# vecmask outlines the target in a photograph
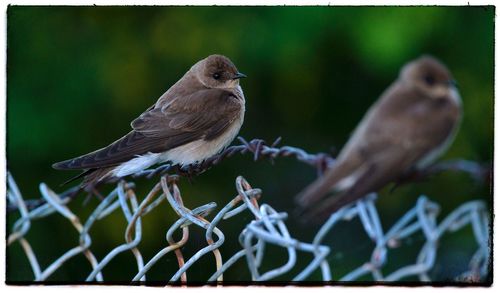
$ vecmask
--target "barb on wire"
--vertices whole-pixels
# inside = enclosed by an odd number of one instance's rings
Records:
[[[241,137],[237,137],[241,144],[231,146],[219,153],[197,164],[191,164],[182,166],[169,164],[165,164],[153,169],[148,169],[131,176],[135,178],[140,177],[152,178],[154,176],[172,172],[182,176],[186,176],[190,177],[203,172],[207,170],[211,167],[218,164],[223,160],[236,154],[253,154],[253,160],[269,159],[273,163],[275,158],[284,157],[293,157],[298,161],[304,163],[317,169],[319,175],[335,164],[335,160],[331,155],[324,153],[311,154],[300,148],[289,146],[279,146],[282,140],[279,136],[274,142],[269,145],[262,139],[253,139],[248,141]],[[473,178],[479,181],[484,181],[491,170],[491,166],[487,164],[480,164],[476,162],[459,159],[436,163],[422,172],[410,174],[407,178],[402,178],[402,182],[420,180],[428,176],[446,171],[464,172],[469,174]]]
[[[236,154],[252,154],[254,161],[264,159],[268,159],[273,163],[275,158],[284,157],[293,157],[298,161],[315,168],[319,176],[335,163],[335,159],[327,153],[323,153],[311,154],[300,148],[289,146],[278,146],[281,142],[281,137],[278,137],[274,142],[269,145],[262,139],[253,139],[248,141],[241,137],[237,137],[241,144],[228,147],[221,152],[201,162],[182,166],[167,163],[151,169],[147,169],[131,175],[132,178],[144,177],[150,179],[155,176],[159,176],[171,173],[190,178],[205,171],[218,164],[226,158],[234,156]],[[446,171],[464,172],[469,174],[473,178],[478,181],[486,181],[491,172],[491,166],[471,161],[463,160],[449,160],[451,161],[440,162],[421,172],[414,172],[403,178],[402,177],[397,186],[404,183],[420,180],[434,174]],[[44,204],[46,199],[42,199],[36,200],[26,200],[25,204],[28,210],[32,210]],[[73,199],[80,192],[80,188],[76,186],[64,192],[59,197]],[[9,202],[7,210],[9,212],[17,210],[18,206]]]
[[[186,176],[190,177],[203,172],[216,165],[226,158],[231,157],[236,154],[253,154],[253,161],[269,158],[272,162],[275,158],[282,157],[293,157],[300,161],[316,168],[321,172],[333,164],[335,160],[329,155],[325,153],[310,154],[299,148],[288,146],[277,147],[281,141],[281,137],[278,137],[274,142],[269,145],[262,139],[255,139],[248,141],[241,137],[237,137],[241,144],[228,147],[221,152],[207,159],[200,163],[182,166],[169,164],[165,164],[153,169],[148,169],[131,176],[135,178],[142,177],[151,178],[156,175],[162,175],[169,172],[172,172],[182,176]]]

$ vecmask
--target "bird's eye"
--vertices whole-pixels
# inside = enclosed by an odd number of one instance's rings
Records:
[[[435,84],[435,82],[436,82],[434,77],[430,75],[426,75],[424,78],[425,81],[427,85],[431,86]]]
[[[221,74],[217,72],[213,74],[212,77],[217,80],[220,79],[221,75]]]

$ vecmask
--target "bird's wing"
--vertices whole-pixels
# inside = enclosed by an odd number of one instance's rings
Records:
[[[321,211],[326,212],[333,212],[339,208],[360,198],[370,192],[375,191],[394,180],[412,167],[427,154],[444,142],[455,126],[456,120],[453,115],[446,115],[450,111],[444,107],[453,107],[445,102],[419,98],[416,103],[405,107],[393,102],[384,104],[383,100],[374,111],[369,111],[339,156],[339,162],[326,172],[325,176],[315,181],[297,196],[296,202],[303,208],[313,210],[308,214],[316,214]],[[337,193],[321,203],[321,207],[317,208],[317,203],[325,197],[331,191]],[[404,94],[399,91],[392,94]],[[396,109],[388,107],[400,107]]]
[[[403,149],[396,145],[388,145],[382,151],[366,161],[351,174],[347,177],[342,178],[333,186],[329,185],[325,187],[327,191],[322,195],[327,195],[328,191],[333,191],[333,195],[327,197],[323,196],[318,199],[323,199],[320,204],[311,202],[308,202],[303,216],[306,221],[309,219],[323,219],[330,214],[370,193],[378,190],[394,180],[400,175],[411,168],[415,163],[425,152],[425,148],[415,148],[412,150]],[[320,178],[318,185],[321,186],[328,182]]]
[[[229,91],[218,89],[207,89],[198,91],[188,96],[177,98],[164,107],[152,107],[142,114],[131,123],[133,130],[123,137],[106,147],[85,155],[72,159],[54,164],[53,167],[57,169],[79,169],[98,168],[117,165],[144,153],[159,153],[199,139],[209,140],[219,136],[240,116],[241,106],[234,94]]]

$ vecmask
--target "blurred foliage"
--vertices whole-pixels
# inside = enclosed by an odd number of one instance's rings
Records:
[[[465,110],[460,132],[445,158],[461,158],[491,163],[493,150],[494,7],[28,7],[10,6],[8,12],[7,164],[27,199],[38,197],[38,182],[46,182],[57,191],[65,190],[59,184],[77,173],[52,170],[51,163],[86,153],[109,144],[130,129],[129,122],[147,108],[197,61],[213,53],[226,54],[248,78],[242,81],[247,101],[245,122],[240,132],[246,139],[261,138],[271,141],[282,135],[284,144],[300,147],[312,152],[338,152],[367,109],[397,76],[402,65],[423,54],[433,54],[449,66],[459,84]],[[291,198],[316,176],[314,170],[291,159],[281,159],[274,162],[253,162],[251,156],[236,156],[198,177],[190,184],[186,179],[181,185],[186,205],[193,207],[213,200],[223,207],[235,194],[234,181],[237,175],[244,175],[250,183],[265,190],[262,200],[278,210],[290,212],[294,209]],[[418,195],[425,194],[442,205],[443,214],[470,199],[490,199],[490,187],[477,185],[464,174],[447,173],[424,182],[407,185],[386,196],[389,191],[384,190],[379,200],[385,228],[414,204]],[[52,217],[35,225],[28,236],[43,266],[77,243],[76,235],[65,221]],[[372,244],[355,227],[338,231],[326,240],[336,247],[345,247],[346,256],[332,255],[335,275],[343,274],[366,260]],[[140,246],[147,260],[164,245],[164,230],[173,222],[174,214],[157,211],[144,220],[144,240]],[[106,251],[123,242],[124,223],[110,219],[104,227],[92,231],[94,250],[100,260]],[[27,261],[17,244],[8,249],[7,280],[28,280],[32,277]],[[104,271],[106,277],[117,280],[124,275],[134,276],[131,253],[127,253],[110,264]],[[82,279],[89,268],[82,258],[76,259],[51,279],[57,281]],[[222,252],[225,259],[238,249],[237,235],[242,226],[234,225],[222,226],[227,238]],[[471,245],[470,235],[455,238],[441,257],[447,259]],[[206,265],[214,267],[212,258],[208,256],[191,270],[190,280],[205,280]],[[293,234],[308,241],[317,229],[298,225],[292,217],[288,222]],[[163,270],[175,271],[176,261],[170,256],[162,268],[153,270],[148,279],[162,280],[169,274]],[[389,258],[393,268],[412,262],[415,252],[409,251]],[[97,204],[97,199],[84,206],[79,198],[70,207],[86,216]],[[201,248],[204,241],[193,237],[186,249],[186,255]],[[248,278],[234,270],[225,276],[227,280],[244,280]],[[154,181],[138,180],[139,190],[144,192],[153,186]],[[281,253],[268,259],[270,267],[282,263]],[[8,228],[18,215],[9,215]],[[251,219],[246,214],[240,221]]]

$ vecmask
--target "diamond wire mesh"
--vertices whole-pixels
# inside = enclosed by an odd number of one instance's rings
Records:
[[[118,255],[127,251],[133,254],[138,271],[131,281],[147,281],[146,276],[150,269],[168,254],[175,254],[179,269],[167,282],[187,282],[189,268],[199,260],[212,253],[216,266],[207,281],[223,281],[223,274],[239,261],[244,261],[251,276],[251,281],[266,281],[275,279],[291,271],[297,264],[298,252],[308,253],[314,258],[290,281],[305,281],[319,269],[322,281],[353,281],[368,277],[375,281],[398,281],[413,275],[423,282],[432,281],[429,273],[436,263],[439,240],[448,233],[452,233],[470,225],[478,247],[469,262],[469,267],[456,277],[455,281],[480,282],[490,273],[490,261],[489,213],[483,201],[472,201],[464,203],[438,222],[439,206],[422,195],[414,206],[384,233],[375,203],[377,194],[371,194],[365,198],[334,213],[321,227],[311,242],[304,242],[291,236],[286,225],[287,214],[276,210],[268,204],[258,204],[263,191],[252,187],[242,176],[236,177],[236,188],[238,195],[209,219],[209,215],[215,212],[217,205],[213,202],[191,209],[184,206],[177,183],[179,176],[162,175],[160,180],[140,203],[135,193],[133,183],[119,182],[114,190],[105,196],[84,223],[68,206],[74,192],[67,192],[59,196],[42,182],[39,187],[43,200],[35,202],[25,201],[12,176],[8,174],[8,200],[11,210],[17,209],[21,216],[13,225],[6,245],[20,244],[31,266],[35,281],[45,281],[71,259],[78,255],[84,255],[92,268],[85,281],[105,281],[102,270]],[[340,221],[352,221],[355,217],[359,219],[366,234],[375,245],[369,260],[344,276],[334,276],[331,269],[336,265],[327,258],[333,251],[323,240]],[[32,221],[42,219],[54,213],[66,218],[79,233],[79,244],[66,252],[46,267],[42,269],[32,248],[25,236],[30,230]],[[217,163],[223,158],[238,153],[252,152],[256,160],[263,156],[273,158],[280,156],[293,156],[301,161],[317,167],[320,172],[326,165],[333,163],[333,159],[324,154],[311,155],[300,149],[286,146],[277,149],[278,140],[270,146],[259,140],[254,140],[249,143],[241,139],[242,145],[229,148],[203,166],[196,166],[191,169],[175,169],[179,174],[192,174],[194,170],[200,172]],[[137,246],[142,240],[142,218],[166,201],[180,218],[166,230],[167,245],[146,262]],[[95,257],[91,249],[92,240],[88,231],[97,223],[113,213],[121,213],[128,223],[124,233],[126,241],[110,251],[100,261]],[[414,263],[402,267],[384,275],[381,270],[389,260],[387,252],[415,233],[423,233],[425,240]],[[245,210],[251,211],[255,219],[247,223],[238,238],[242,249],[224,261],[219,250],[227,236],[216,226],[223,221],[229,221]],[[191,225],[196,225],[205,231],[206,246],[186,259],[181,249],[189,240]],[[265,261],[264,252],[268,245],[280,246],[288,255],[287,261],[280,267],[263,271]],[[439,170],[448,169],[466,171],[474,175],[481,169],[475,163],[458,161],[438,166]],[[136,175],[150,177],[173,170],[173,166],[166,165]],[[175,240],[173,236],[178,229],[183,233],[181,239]]]

